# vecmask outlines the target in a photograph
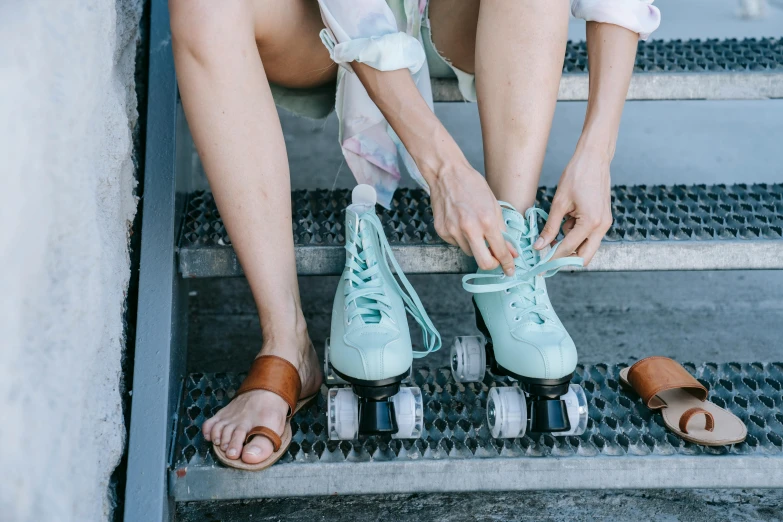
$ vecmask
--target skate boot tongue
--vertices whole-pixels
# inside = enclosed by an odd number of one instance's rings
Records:
[[[362,288],[382,287],[380,270],[372,270],[378,264],[377,249],[372,228],[362,220],[362,216],[371,213],[374,217],[377,198],[374,188],[368,185],[357,185],[352,192],[352,203],[346,209],[348,228],[346,242],[354,245],[355,249],[356,274],[362,281]],[[386,303],[378,301],[372,293],[367,297],[358,297],[354,302],[354,307],[362,309],[361,317],[366,324],[375,324],[380,323],[383,317],[382,311]]]
[[[533,206],[523,217],[511,204],[500,202],[506,228],[506,237],[519,253],[519,257],[514,260],[516,269],[514,277],[518,279],[536,265],[540,257],[537,251],[533,249],[532,245],[538,237],[538,230],[537,215]],[[507,291],[517,297],[516,304],[521,309],[536,306],[536,278],[530,278]],[[538,313],[529,312],[526,318],[530,323],[543,324],[544,320]]]
[[[357,239],[357,245],[363,254],[368,267],[377,263],[377,256],[378,248],[374,241],[374,234],[372,229],[362,222],[361,217],[369,213],[375,217],[375,207],[377,200],[377,195],[375,189],[369,185],[360,184],[355,187],[352,192],[352,203],[347,209],[356,215],[356,225],[355,230],[358,230]]]
[[[531,227],[529,220],[508,203],[501,202],[501,208],[506,228],[506,234],[513,240],[512,243],[518,243],[521,248],[527,247],[532,244],[531,238],[524,237],[530,233]],[[534,214],[532,218],[536,233],[537,233],[537,222]]]

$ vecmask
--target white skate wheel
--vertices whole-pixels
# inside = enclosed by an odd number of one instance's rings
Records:
[[[352,440],[358,437],[358,399],[351,389],[347,388],[333,388],[328,391],[327,400],[327,412],[329,436],[330,440]]]
[[[575,384],[571,384],[567,393],[560,398],[566,403],[567,412],[571,428],[569,431],[556,433],[557,436],[581,435],[586,430],[588,418],[588,406],[586,396],[581,386]]]
[[[418,387],[401,387],[398,393],[391,398],[395,409],[395,416],[398,427],[398,432],[392,435],[392,438],[399,439],[411,439],[421,437],[423,426],[423,405],[421,392]]]
[[[462,383],[473,382],[477,382],[483,380],[486,369],[486,357],[485,342],[483,338],[478,336],[463,336],[456,337],[451,349],[451,364],[452,374],[456,382]]]
[[[327,386],[332,386],[342,384],[349,384],[335,373],[331,365],[329,357],[330,353],[330,338],[327,338],[325,342],[324,359],[324,374]]]
[[[511,387],[495,387],[490,390],[487,402],[487,421],[493,438],[515,438],[524,435],[527,427],[527,414],[526,401],[523,391],[517,386]]]

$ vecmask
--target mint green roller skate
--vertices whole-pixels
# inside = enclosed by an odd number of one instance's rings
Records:
[[[423,409],[421,392],[417,386],[400,386],[410,375],[413,359],[425,356],[441,347],[440,335],[431,322],[421,302],[395,259],[375,211],[376,193],[370,185],[359,185],[352,192],[352,204],[346,208],[346,264],[334,299],[330,338],[326,341],[325,370],[327,385],[347,384],[351,387],[330,387],[327,400],[329,437],[334,440],[354,439],[359,435],[388,434],[396,438],[419,438],[423,427]],[[410,313],[419,324],[423,333],[425,350],[420,352],[412,349],[406,311]],[[386,259],[391,263],[401,283],[392,274]]]
[[[581,387],[570,383],[577,364],[577,353],[573,341],[553,310],[546,290],[545,279],[566,266],[583,266],[582,258],[570,257],[552,260],[558,245],[545,254],[532,248],[539,235],[537,218],[549,216],[543,211],[534,207],[527,210],[524,217],[509,204],[500,202],[507,230],[503,235],[518,251],[519,257],[515,259],[515,275],[506,277],[500,267],[490,271],[480,270],[463,278],[463,288],[473,294],[477,325],[484,337],[458,337],[451,349],[452,372],[458,382],[482,381],[487,364],[494,375],[507,377],[519,384],[512,386],[491,388],[487,403],[487,420],[494,438],[513,438],[524,435],[526,431],[552,433],[558,435],[579,435],[585,431],[587,420],[586,397]]]

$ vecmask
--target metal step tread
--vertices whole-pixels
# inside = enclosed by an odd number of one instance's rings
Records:
[[[633,76],[627,99],[638,100],[693,99],[759,99],[783,97],[783,39],[779,38],[739,39],[677,40],[639,42]],[[586,100],[588,91],[587,76],[587,49],[586,42],[568,42],[565,58],[559,96],[560,100]],[[435,101],[448,102],[463,101],[455,79],[437,79],[433,80],[433,94]]]
[[[353,441],[328,440],[324,387],[316,402],[297,413],[292,421],[293,442],[279,463],[260,473],[237,471],[218,464],[200,430],[203,421],[231,401],[245,374],[191,374],[186,378],[169,478],[170,494],[178,501],[342,494],[544,489],[783,487],[783,363],[756,363],[684,364],[685,368],[709,389],[709,400],[735,413],[748,427],[747,441],[732,446],[706,447],[683,441],[665,429],[660,414],[651,412],[634,393],[623,390],[618,383],[619,371],[627,364],[579,366],[572,381],[583,385],[589,404],[589,422],[584,435],[558,438],[545,434],[529,434],[514,440],[491,439],[486,423],[485,407],[489,388],[508,384],[488,374],[482,383],[456,384],[449,369],[415,369],[413,379],[422,390],[426,432],[420,440],[397,440],[375,436]]]
[[[734,185],[654,186],[615,186],[612,193],[613,225],[590,266],[589,270],[667,270],[766,269],[783,268],[783,184]],[[391,211],[377,207],[388,239],[404,273],[466,273],[476,270],[474,260],[462,254],[459,249],[443,242],[435,233],[429,199],[424,191],[416,189],[400,189],[396,192]],[[293,226],[298,274],[341,274],[345,262],[343,229],[344,210],[350,201],[350,190],[300,190],[292,192]],[[226,277],[243,275],[211,193],[197,192],[190,195],[179,241],[179,267],[183,277]],[[554,192],[554,188],[540,188],[538,194],[538,204],[548,211]]]

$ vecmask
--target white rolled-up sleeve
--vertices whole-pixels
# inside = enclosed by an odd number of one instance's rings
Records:
[[[326,27],[320,34],[322,41],[327,48],[333,61],[351,71],[350,62],[360,62],[381,71],[388,71],[408,68],[412,73],[418,72],[426,60],[424,49],[418,39],[398,29],[394,15],[384,0],[318,0],[323,21]]]
[[[421,23],[426,5],[425,0],[405,0],[393,3],[394,10],[383,0],[317,0],[325,27],[319,34],[333,61],[338,64],[335,106],[339,124],[339,140],[345,160],[358,182],[374,186],[381,205],[390,208],[394,192],[399,183],[401,173],[405,170],[426,189],[427,185],[416,164],[367,92],[357,75],[353,74],[352,63],[360,62],[380,71],[388,71],[408,69],[421,96],[432,110],[432,96],[429,72],[421,36]]]
[[[660,26],[661,16],[659,9],[652,4],[654,0],[571,0],[571,12],[574,17],[589,21],[614,24],[638,33],[641,40],[646,40]]]

